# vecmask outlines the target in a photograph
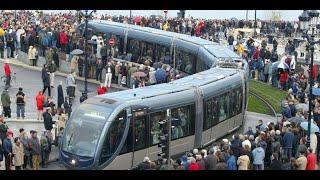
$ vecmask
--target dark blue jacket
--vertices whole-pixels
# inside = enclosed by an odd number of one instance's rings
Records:
[[[239,157],[241,153],[241,143],[239,139],[234,139],[233,141],[232,139],[231,145],[230,147],[236,157]]]
[[[3,142],[3,145],[4,155],[9,155],[7,154],[12,153],[12,144],[10,139],[6,138]]]
[[[292,116],[291,109],[288,107],[287,107],[283,109],[282,114],[283,116],[287,118],[291,118]]]
[[[293,146],[294,138],[294,134],[291,132],[286,132],[283,137],[283,144],[284,148],[292,148]]]

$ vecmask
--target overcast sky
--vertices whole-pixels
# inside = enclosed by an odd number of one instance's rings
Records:
[[[246,17],[246,11],[248,10],[186,10],[186,16],[191,16],[197,18],[219,19],[231,19],[229,18],[245,19]],[[282,18],[284,20],[298,20],[298,16],[302,13],[302,10],[277,10],[277,11],[281,12]],[[145,16],[154,15],[159,15],[164,12],[162,11],[164,10],[132,10],[132,15],[147,15]],[[98,14],[99,13],[114,15],[128,15],[129,17],[130,11],[128,10],[97,10]],[[257,10],[257,18],[260,19],[264,19],[264,20],[269,18],[268,14],[271,12],[267,10]],[[177,15],[178,10],[169,10],[168,13],[168,17],[176,17]],[[249,10],[248,13],[248,18],[250,19],[254,19],[254,10]],[[48,13],[49,10],[44,11]]]

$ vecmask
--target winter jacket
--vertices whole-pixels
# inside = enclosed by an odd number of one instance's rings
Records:
[[[239,170],[247,170],[249,169],[250,161],[249,156],[247,155],[243,155],[239,157],[237,161],[238,169]]]
[[[294,135],[292,132],[286,132],[284,135],[282,141],[283,139],[283,147],[286,148],[291,148],[293,147]]]
[[[24,150],[24,154],[27,156],[31,155],[30,154],[30,153],[29,138],[21,137],[20,135],[20,141],[23,146]]]
[[[2,143],[3,148],[4,152],[4,154],[5,156],[9,154],[10,153],[12,153],[12,144],[11,139],[6,138]]]
[[[236,157],[239,157],[241,152],[240,153],[241,149],[241,143],[239,139],[234,139],[233,141],[232,139],[231,145],[230,147]]]
[[[307,164],[307,158],[305,156],[301,155],[298,159],[296,159],[297,170],[306,170]]]
[[[24,99],[25,95],[22,91],[18,91],[18,93],[16,95],[16,104],[19,105],[25,105],[25,100]]]
[[[50,87],[50,78],[48,73],[46,73],[44,74],[43,85],[45,87]]]
[[[74,76],[72,74],[68,74],[67,78],[66,79],[66,86],[69,87],[70,86],[75,87],[76,86],[76,82]]]
[[[5,75],[8,76],[11,74],[11,70],[9,64],[7,63],[5,63],[4,66]]]
[[[269,170],[282,170],[282,165],[280,161],[275,159],[273,160],[272,161],[269,167]]]
[[[1,100],[3,108],[4,107],[10,107],[11,102],[9,93],[7,92],[9,91],[4,90],[1,95]]]
[[[215,170],[216,166],[216,165],[218,161],[217,157],[213,154],[210,154],[205,157],[206,170]]]
[[[8,129],[8,126],[5,124],[1,123],[0,126],[0,140],[4,140],[6,138],[6,134]]]
[[[50,132],[53,128],[53,126],[52,126],[55,122],[52,121],[52,115],[48,112],[47,111],[43,113],[44,125],[44,126],[46,130],[50,130]]]
[[[31,153],[31,155],[40,155],[41,151],[41,148],[39,139],[37,137],[35,138],[31,138],[30,137],[29,142]]]
[[[253,164],[255,165],[259,165],[264,164],[265,152],[263,148],[262,147],[258,147],[256,148],[252,151],[253,159]]]
[[[60,103],[62,105],[64,102],[64,98],[63,89],[61,84],[59,84],[57,88],[58,95],[57,102],[58,106]]]
[[[231,155],[227,161],[227,169],[230,170],[237,170],[236,163],[236,159],[234,155],[232,155],[232,157]]]
[[[310,153],[309,155],[308,153],[307,159],[307,163],[306,170],[318,170],[316,169],[317,165],[317,158],[315,154],[314,153]]]
[[[13,146],[12,152],[14,155],[14,165],[17,166],[22,166],[24,163],[24,150],[23,145],[21,142],[19,145],[15,144]]]
[[[67,35],[63,30],[61,33],[60,31],[59,40],[61,45],[66,45],[68,41]]]
[[[43,107],[44,102],[45,98],[45,96],[43,95],[38,94],[36,97],[36,105],[38,109],[42,109]]]
[[[191,163],[189,166],[189,170],[200,170],[200,167],[198,163]]]

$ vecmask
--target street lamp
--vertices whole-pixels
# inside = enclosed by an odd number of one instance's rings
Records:
[[[257,24],[256,17],[256,13],[257,11],[255,9],[255,14],[254,27],[254,38],[256,38],[257,32],[256,33]]]
[[[299,16],[300,28],[301,29],[303,33],[303,37],[307,39],[308,43],[309,50],[311,51],[311,59],[309,67],[309,86],[310,84],[309,93],[309,106],[308,123],[307,146],[310,147],[310,142],[311,126],[311,122],[313,106],[313,100],[312,89],[314,85],[314,79],[312,71],[313,71],[314,51],[314,45],[318,43],[320,43],[320,41],[315,41],[314,38],[315,34],[314,33],[315,29],[320,27],[317,23],[318,23],[319,12],[315,10],[311,10],[311,11],[304,10],[302,14]],[[307,34],[311,26],[311,35]]]
[[[87,73],[88,63],[87,59],[88,53],[87,55],[88,39],[88,23],[88,19],[91,18],[92,18],[92,14],[96,12],[96,10],[94,10],[89,13],[88,14],[88,10],[85,10],[85,14],[83,14],[80,10],[79,12],[79,16],[85,17],[85,34],[84,32],[85,40],[84,50],[85,56],[85,64],[84,68],[85,78],[85,85],[83,93],[82,91],[82,96],[80,98],[80,104],[88,98],[87,81]]]

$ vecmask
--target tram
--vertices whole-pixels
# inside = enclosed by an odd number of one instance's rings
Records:
[[[114,34],[124,39],[120,45],[123,52],[130,52],[130,41],[133,40],[139,44],[144,43],[146,48],[153,47],[151,54],[156,60],[158,55],[174,55],[175,48],[182,52],[188,61],[191,70],[186,72],[189,76],[167,83],[161,84],[100,95],[88,99],[75,109],[67,123],[60,150],[60,156],[63,163],[67,168],[76,169],[128,169],[137,166],[146,155],[152,160],[156,160],[160,151],[158,147],[160,131],[159,122],[165,119],[168,114],[179,122],[172,127],[171,132],[170,152],[172,156],[187,152],[194,148],[200,148],[210,145],[216,140],[237,129],[242,126],[247,103],[247,90],[248,64],[236,54],[227,48],[205,40],[171,32],[164,32],[160,30],[104,21],[90,21],[88,27],[96,32]],[[84,27],[80,25],[79,30]],[[181,67],[181,71],[186,70]]]

